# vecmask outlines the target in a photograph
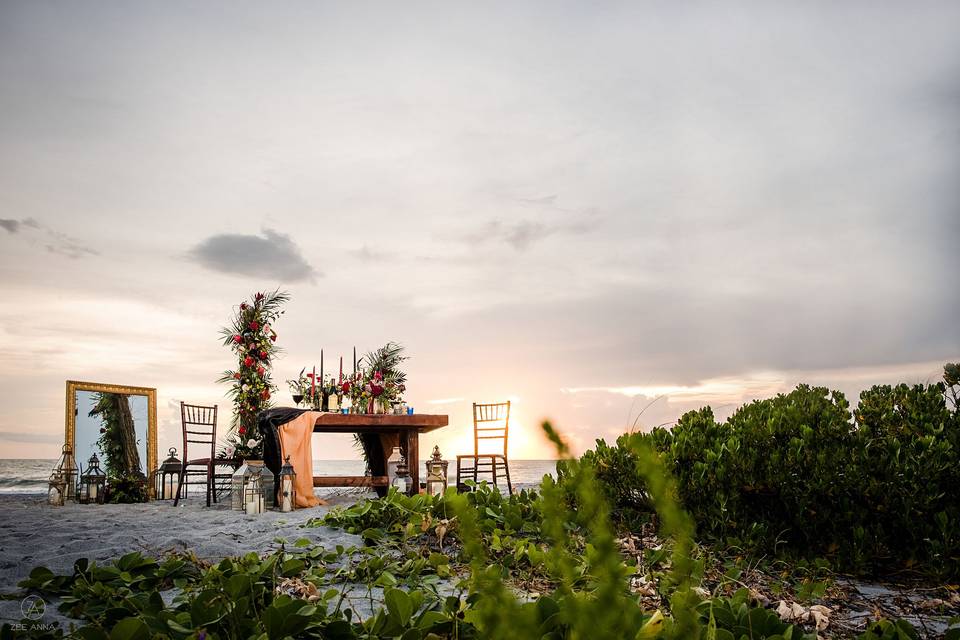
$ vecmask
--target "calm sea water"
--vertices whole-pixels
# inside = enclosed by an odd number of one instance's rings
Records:
[[[57,460],[17,459],[0,459],[0,494],[30,494],[45,493],[47,489],[47,480]],[[510,465],[511,479],[514,484],[522,487],[539,484],[545,474],[555,475],[555,460],[511,460]],[[314,464],[314,475],[362,475],[364,471],[364,463],[358,460],[316,460]],[[455,479],[456,471],[454,459],[449,466],[449,481],[452,486]],[[421,480],[425,479],[425,472],[421,468]]]

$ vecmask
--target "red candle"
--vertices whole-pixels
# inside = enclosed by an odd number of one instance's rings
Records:
[[[343,378],[343,364],[342,360],[343,360],[342,356],[340,356],[339,378],[338,382],[342,384]]]
[[[312,370],[311,381],[311,398],[312,400],[315,396],[316,370],[315,365]]]

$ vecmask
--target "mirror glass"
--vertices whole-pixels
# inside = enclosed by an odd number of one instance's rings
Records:
[[[87,470],[89,458],[96,453],[101,468],[108,476],[146,475],[147,471],[149,428],[148,418],[149,398],[145,395],[132,395],[108,392],[77,390],[75,394],[75,458],[83,470]]]

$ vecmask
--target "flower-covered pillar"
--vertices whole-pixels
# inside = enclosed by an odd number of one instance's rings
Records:
[[[250,459],[261,459],[263,454],[262,436],[257,432],[257,415],[272,405],[271,396],[277,390],[270,379],[273,359],[280,351],[276,344],[277,334],[272,325],[283,312],[282,307],[289,299],[288,293],[278,291],[255,294],[252,299],[236,307],[230,325],[222,329],[223,343],[237,355],[238,365],[237,370],[227,370],[218,382],[230,384],[227,394],[235,405],[226,456]]]

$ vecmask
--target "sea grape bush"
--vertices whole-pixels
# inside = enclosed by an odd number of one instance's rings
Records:
[[[862,393],[857,407],[852,410],[842,393],[802,384],[789,393],[744,405],[725,422],[718,422],[709,407],[684,414],[672,430],[656,429],[648,434],[622,435],[613,447],[599,440],[595,449],[583,455],[583,463],[591,465],[622,523],[652,514],[645,482],[640,478],[633,450],[638,442],[648,443],[659,451],[677,482],[679,500],[695,519],[699,534],[727,543],[809,557],[827,557],[841,567],[865,573],[910,567],[946,576],[960,576],[960,420],[955,404],[946,400],[957,390],[941,383],[874,387]]]

